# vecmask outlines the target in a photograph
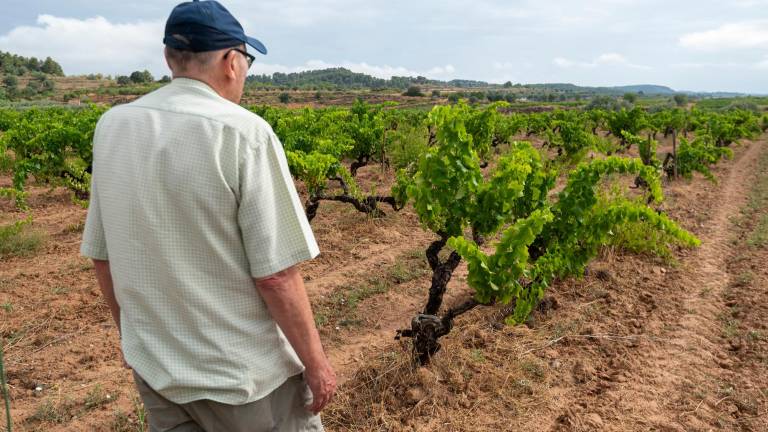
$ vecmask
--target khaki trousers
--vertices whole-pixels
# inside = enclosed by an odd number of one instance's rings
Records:
[[[134,372],[134,378],[148,416],[149,428],[150,432],[285,432],[324,431],[320,417],[306,410],[305,406],[311,401],[311,392],[300,374],[292,377],[263,399],[242,405],[230,405],[208,400],[201,400],[183,404],[176,404],[166,399],[149,387],[141,377]]]

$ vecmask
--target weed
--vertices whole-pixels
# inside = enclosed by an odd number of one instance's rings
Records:
[[[9,313],[13,312],[13,308],[14,310],[12,303],[8,302],[6,302],[1,305],[0,306],[5,312]]]
[[[30,217],[24,220],[16,222],[10,225],[0,227],[0,259],[15,256],[27,256],[31,255],[39,249],[44,243],[46,238],[45,234],[39,231],[29,229],[32,219]]]
[[[133,412],[129,413],[126,413],[119,409],[115,411],[114,418],[111,425],[110,430],[114,432],[144,432],[148,431],[146,417],[146,413],[143,405],[138,398],[133,398]]]
[[[67,421],[71,419],[75,402],[68,398],[57,404],[48,399],[44,401],[36,408],[34,413],[25,420],[25,422],[47,422],[59,424]]]
[[[105,392],[101,386],[97,384],[86,394],[84,401],[84,405],[86,410],[88,410],[102,406],[107,404],[113,402],[116,398],[109,394]]]
[[[67,233],[82,233],[86,224],[83,222],[78,222],[78,223],[71,224],[67,225],[67,226],[64,231]]]
[[[744,286],[748,286],[754,279],[754,273],[748,270],[743,272],[738,275],[735,281],[736,286],[742,287]]]

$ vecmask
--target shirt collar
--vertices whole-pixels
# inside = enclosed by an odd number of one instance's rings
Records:
[[[188,87],[200,89],[210,93],[218,97],[221,97],[211,86],[204,82],[193,78],[178,77],[172,80],[171,85],[176,86]]]

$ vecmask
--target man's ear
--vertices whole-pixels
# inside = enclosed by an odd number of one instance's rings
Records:
[[[237,65],[235,64],[237,59],[237,52],[230,50],[226,54],[223,60],[224,73],[227,78],[233,80],[237,79]]]

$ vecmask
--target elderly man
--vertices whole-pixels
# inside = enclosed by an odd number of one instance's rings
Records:
[[[238,105],[253,56],[246,51],[246,44],[266,55],[266,48],[256,39],[246,36],[239,22],[215,0],[178,4],[167,21],[164,40],[166,58],[174,79],[170,84],[127,105],[115,107],[103,116],[95,130],[93,184],[81,253],[94,260],[97,280],[119,329],[124,360],[133,369],[136,383],[149,415],[150,431],[215,431],[219,432],[323,430],[318,414],[333,396],[337,380],[321,345],[301,275],[295,265],[320,253],[297,196],[280,142],[266,122]]]

